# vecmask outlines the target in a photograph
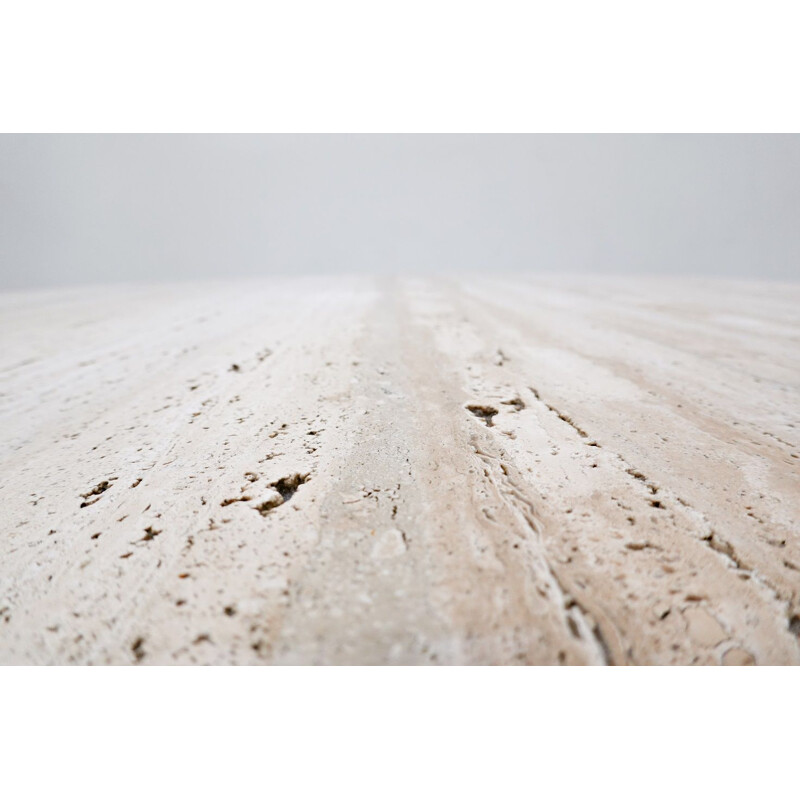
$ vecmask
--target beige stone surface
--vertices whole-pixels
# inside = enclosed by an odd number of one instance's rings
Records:
[[[484,276],[445,280],[310,277],[259,282],[55,291],[0,296],[0,497],[0,664],[800,664],[800,287],[688,280],[529,279]]]

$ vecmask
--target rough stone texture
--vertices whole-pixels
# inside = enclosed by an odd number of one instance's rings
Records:
[[[800,485],[799,476],[800,288],[779,285],[647,280],[557,281],[481,277],[443,281],[303,278],[257,283],[77,290],[0,296],[1,465],[0,662],[40,664],[800,664]]]

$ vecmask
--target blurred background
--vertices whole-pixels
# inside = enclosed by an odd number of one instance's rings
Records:
[[[680,275],[791,280],[800,278],[800,135],[315,135],[4,135],[0,136],[0,290],[116,282],[163,281],[305,273],[424,273],[515,271],[631,275]]]

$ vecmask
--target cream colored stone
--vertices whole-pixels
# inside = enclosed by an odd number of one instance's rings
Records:
[[[752,666],[756,663],[753,655],[749,652],[741,648],[731,648],[724,653],[722,659],[722,664],[726,666]]]
[[[798,287],[689,280],[536,279],[487,276],[444,281],[304,278],[217,284],[70,290],[0,296],[0,496],[4,513],[0,549],[0,664],[499,664],[710,663],[730,639],[722,663],[800,664],[798,588],[800,497]]]
[[[699,645],[706,647],[712,647],[721,642],[727,637],[725,631],[714,617],[702,607],[694,607],[684,610],[683,615],[687,622],[689,636]]]

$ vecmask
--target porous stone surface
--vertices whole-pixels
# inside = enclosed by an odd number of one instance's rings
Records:
[[[11,664],[800,664],[800,402],[800,288],[780,284],[644,279],[528,279],[486,275],[442,280],[308,277],[255,282],[77,289],[0,295],[0,498],[0,663]]]

